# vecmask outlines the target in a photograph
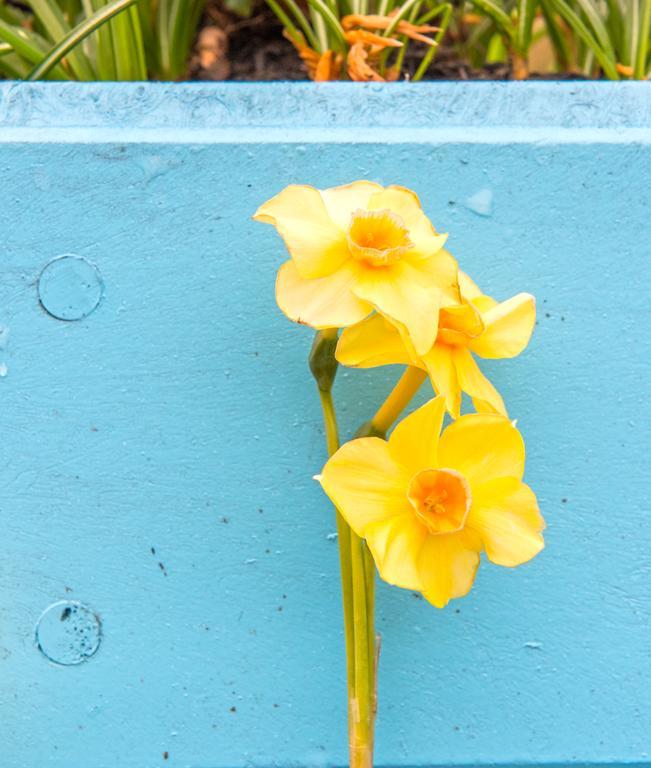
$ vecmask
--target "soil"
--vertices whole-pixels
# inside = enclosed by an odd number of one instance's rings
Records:
[[[307,80],[307,72],[295,49],[283,36],[281,26],[272,12],[267,7],[261,7],[248,19],[240,19],[209,7],[206,17],[207,26],[199,33],[198,50],[191,65],[190,78],[200,80],[267,81],[284,80]],[[468,64],[455,57],[453,50],[441,47],[425,78],[435,80],[504,80],[510,78],[510,67],[504,64],[490,65],[480,70],[471,68]],[[404,66],[405,80],[415,71],[419,62],[418,51],[413,50],[411,55],[407,55]]]
[[[198,80],[267,81],[285,81],[308,80],[307,72],[295,49],[283,36],[281,26],[272,12],[265,5],[258,5],[250,18],[242,19],[209,5],[206,13],[204,26],[200,33],[190,70],[190,78]],[[459,59],[453,47],[442,45],[424,80],[512,80],[510,65],[505,64],[492,64],[480,69],[473,68],[466,62]],[[413,47],[406,57],[403,68],[404,78],[408,80],[418,66],[421,53]],[[579,75],[555,75],[531,73],[530,79],[584,79]]]

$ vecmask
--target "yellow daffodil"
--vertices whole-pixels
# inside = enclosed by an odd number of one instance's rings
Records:
[[[502,397],[480,370],[472,354],[485,358],[510,358],[519,354],[528,344],[535,322],[535,298],[529,294],[522,293],[500,303],[483,294],[466,274],[459,272],[461,303],[440,308],[438,319],[438,331],[435,343],[425,354],[419,354],[400,325],[376,314],[345,330],[340,338],[336,355],[339,362],[348,366],[364,368],[390,364],[403,364],[415,366],[427,371],[436,392],[444,396],[448,411],[455,419],[459,416],[463,391],[472,398],[476,411],[507,414]]]
[[[279,270],[276,286],[276,298],[281,309],[292,320],[320,329],[349,326],[362,320],[376,310],[404,326],[418,355],[427,352],[436,338],[438,312],[443,303],[451,303],[458,294],[456,261],[442,248],[447,236],[436,231],[422,210],[418,197],[408,189],[396,186],[383,187],[369,181],[359,181],[348,185],[322,190],[307,186],[291,185],[261,206],[253,218],[274,225],[286,244],[291,257]]]
[[[445,411],[444,399],[437,396],[398,424],[388,442],[374,437],[357,439],[343,445],[328,461],[319,479],[324,489],[354,531],[367,542],[382,578],[400,587],[420,591],[434,606],[443,607],[450,599],[466,595],[473,584],[482,549],[493,563],[511,568],[532,559],[544,546],[542,532],[544,525],[533,491],[522,481],[525,459],[524,441],[512,422],[497,414],[474,414],[462,416],[439,435]]]

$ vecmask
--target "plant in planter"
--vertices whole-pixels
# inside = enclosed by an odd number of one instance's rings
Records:
[[[529,76],[528,55],[532,39],[533,27],[536,12],[537,0],[518,0],[510,9],[493,0],[470,0],[475,9],[481,12],[486,23],[481,25],[482,15],[478,18],[479,23],[473,34],[473,45],[483,33],[488,37],[487,54],[493,59],[503,51],[511,63],[514,79],[524,79]],[[502,51],[494,51],[496,45]]]
[[[625,6],[617,3],[598,4],[590,0],[469,0],[460,4],[420,0],[264,0],[303,61],[307,75],[314,80],[387,81],[401,79],[423,80],[444,44],[445,54],[482,70],[497,62],[509,63],[500,73],[521,80],[529,76],[532,47],[543,51],[542,71],[617,79],[646,79],[651,73],[650,47],[651,27],[651,0],[637,0]],[[15,79],[137,80],[154,79],[177,80],[189,73],[191,52],[206,0],[111,0],[27,0],[26,5],[0,2],[0,74]],[[201,80],[228,76],[225,32],[209,22],[231,15],[249,15],[254,7],[245,0],[220,0],[208,8],[197,48]],[[225,66],[212,66],[217,60]]]
[[[447,238],[432,227],[413,191],[363,181],[322,191],[306,186],[290,186],[261,206],[253,218],[276,227],[292,258],[278,270],[276,301],[290,320],[318,329],[309,360],[321,400],[329,459],[318,479],[336,508],[340,556],[347,662],[350,768],[372,767],[379,641],[374,630],[374,566],[388,583],[420,592],[439,609],[471,590],[482,550],[493,563],[513,568],[531,559],[543,548],[543,523],[533,491],[522,482],[525,454],[522,437],[508,417],[501,397],[478,368],[472,353],[489,358],[513,357],[526,347],[535,323],[534,297],[524,293],[500,304],[481,292],[443,247]],[[361,426],[354,439],[340,447],[332,388],[339,363],[364,367],[399,363],[408,367],[373,419]],[[438,395],[389,432],[428,375]],[[477,413],[460,416],[461,390],[469,394]],[[456,420],[440,435],[445,410]]]
[[[62,80],[145,80],[149,77],[176,80],[186,72],[189,53],[205,0],[161,0],[157,2],[145,3],[134,0],[117,0],[107,3],[102,0],[74,0],[70,2],[55,0],[28,0],[29,11],[4,4],[0,5],[0,72],[9,77],[31,79],[47,78]]]
[[[612,80],[624,78],[645,79],[650,76],[649,46],[651,35],[651,4],[645,0],[636,0],[625,7],[618,3],[599,4],[589,0],[520,0],[512,5],[499,3],[495,0],[470,0],[471,5],[479,12],[467,44],[468,49],[483,49],[488,58],[504,58],[510,60],[514,79],[525,79],[529,74],[529,51],[533,41],[545,37],[553,50],[560,72],[580,72],[587,77],[605,77]]]
[[[401,5],[391,0],[383,0],[369,5],[368,0],[338,3],[325,0],[309,0],[309,13],[305,13],[294,0],[266,0],[283,25],[286,37],[291,41],[306,64],[311,78],[318,81],[346,78],[358,81],[373,81],[394,80],[400,77],[408,43],[416,41],[428,47],[412,80],[421,80],[432,60],[449,23],[452,7],[449,2],[434,4],[427,0],[408,0]]]
[[[544,4],[562,18],[574,34],[574,50],[568,55],[574,55],[577,65],[586,75],[597,76],[601,73],[609,79],[616,80],[621,78],[648,79],[651,74],[651,63],[649,55],[651,32],[651,0],[633,0],[625,5],[615,2],[610,2],[603,5],[590,0],[576,0],[576,6],[566,0],[543,0]]]

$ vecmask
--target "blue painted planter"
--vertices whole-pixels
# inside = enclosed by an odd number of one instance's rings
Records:
[[[383,637],[377,758],[378,766],[594,764],[651,764],[651,524],[649,514],[649,221],[651,162],[651,86],[647,84],[475,84],[424,85],[1,85],[0,90],[0,398],[2,414],[0,616],[2,766],[9,768],[328,766],[346,762],[342,639],[336,543],[331,509],[311,478],[325,460],[318,405],[305,364],[311,333],[288,323],[274,306],[273,282],[284,252],[273,230],[249,220],[258,204],[292,181],[328,186],[363,177],[416,188],[436,226],[451,233],[449,247],[488,292],[501,299],[526,289],[539,297],[538,328],[527,354],[489,369],[528,442],[528,476],[549,522],[548,548],[538,560],[514,572],[485,565],[470,596],[439,612],[407,592],[382,586],[377,599]],[[342,372],[336,390],[344,430],[351,430],[387,392],[398,371]]]

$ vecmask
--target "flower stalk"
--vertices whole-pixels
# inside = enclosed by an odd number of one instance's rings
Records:
[[[338,510],[336,510],[341,575],[347,669],[347,678],[350,768],[373,768],[374,729],[377,706],[377,671],[380,643],[374,627],[375,605],[375,565],[371,554],[364,540],[352,531]],[[327,329],[316,334],[309,357],[309,366],[317,385],[321,402],[328,455],[332,456],[339,449],[339,433],[332,392],[338,366],[335,354],[338,338],[338,329]],[[409,366],[385,401],[370,421],[361,427],[357,435],[373,435],[383,437],[407,406],[425,379],[426,373],[417,368]]]
[[[408,366],[390,394],[372,418],[360,426],[355,434],[355,438],[372,436],[385,438],[387,432],[410,402],[427,377],[426,372],[413,366]]]
[[[341,574],[347,668],[347,684],[350,763],[351,768],[372,768],[373,762],[374,726],[376,704],[376,674],[374,618],[374,592],[375,566],[363,540],[352,531],[337,509],[336,512]],[[318,387],[322,409],[328,454],[332,456],[339,447],[338,427],[332,394],[332,389],[338,365],[334,354],[338,337],[337,328],[317,332],[310,355],[309,365]]]
[[[410,402],[427,377],[426,372],[412,366],[408,366],[390,394],[370,421],[376,434],[384,436]]]

